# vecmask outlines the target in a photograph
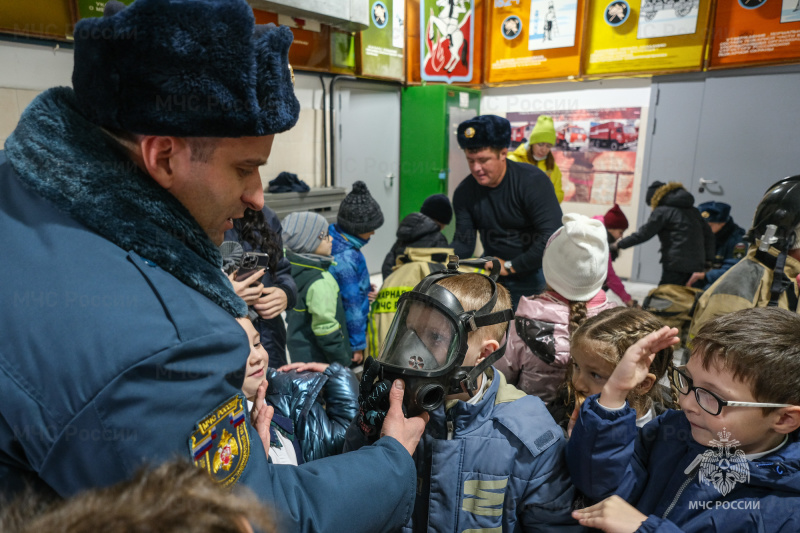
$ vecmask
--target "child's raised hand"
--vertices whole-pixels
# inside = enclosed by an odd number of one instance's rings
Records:
[[[597,504],[583,509],[573,511],[572,515],[582,526],[600,529],[607,533],[634,533],[647,518],[647,517],[617,495],[613,495]]]
[[[297,362],[284,365],[277,369],[278,372],[287,372],[294,370],[298,372],[311,371],[322,373],[331,365],[326,363],[314,362]]]
[[[266,380],[259,385],[251,413],[251,422],[258,432],[268,458],[270,446],[270,435],[269,428],[274,412],[274,408],[265,403],[265,398],[268,385]]]
[[[647,335],[628,348],[604,386],[598,401],[602,406],[610,408],[618,408],[624,405],[628,393],[643,381],[648,375],[650,366],[657,352],[680,342],[677,328],[664,327]]]

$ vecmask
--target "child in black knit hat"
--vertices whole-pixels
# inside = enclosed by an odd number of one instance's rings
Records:
[[[391,274],[397,263],[397,257],[403,254],[406,248],[410,247],[417,248],[449,248],[450,246],[442,231],[451,221],[453,214],[452,206],[448,197],[443,194],[436,194],[428,197],[423,203],[419,212],[410,213],[401,221],[396,234],[396,241],[385,257],[381,270],[384,280]]]
[[[339,285],[345,311],[347,328],[353,352],[353,364],[362,363],[366,342],[366,330],[369,310],[370,294],[377,294],[377,288],[371,286],[365,258],[360,250],[379,227],[383,225],[384,220],[381,208],[370,194],[364,181],[356,181],[351,191],[340,204],[336,223],[330,225],[329,233],[333,238],[332,253],[335,263],[328,269]]]

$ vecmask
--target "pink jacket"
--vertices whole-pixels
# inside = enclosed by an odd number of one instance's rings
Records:
[[[606,284],[610,290],[611,290],[616,294],[626,303],[632,299],[629,293],[627,293],[621,279],[616,274],[613,268],[613,262],[609,253],[609,257],[607,273]],[[599,220],[605,224],[603,215],[593,216],[593,219]]]
[[[563,381],[570,358],[570,352],[568,328],[569,320],[569,306],[567,300],[552,290],[534,297],[522,297],[519,302],[514,321],[511,323],[505,355],[493,365],[504,374],[509,382],[528,394],[537,395],[548,405],[555,397],[557,389]],[[592,316],[606,309],[613,308],[616,304],[607,300],[605,292],[601,290],[587,303],[588,316]]]

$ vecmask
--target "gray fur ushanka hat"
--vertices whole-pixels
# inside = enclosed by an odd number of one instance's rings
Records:
[[[224,137],[263,136],[290,130],[298,118],[300,106],[295,96],[288,54],[293,38],[289,28],[255,24],[252,10],[244,0],[136,0],[129,8],[114,0],[106,5],[104,17],[80,20],[75,28],[73,85],[81,112],[94,123],[107,128],[142,134],[183,136]]]

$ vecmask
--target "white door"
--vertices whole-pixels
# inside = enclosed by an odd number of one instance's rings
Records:
[[[651,211],[644,203],[644,194],[648,184],[654,181],[680,181],[694,195],[695,205],[714,200],[732,205],[731,215],[737,224],[746,229],[750,227],[755,209],[769,185],[786,176],[800,174],[800,156],[795,135],[800,114],[800,100],[797,96],[800,79],[799,73],[783,73],[742,76],[721,75],[693,81],[660,82],[653,85],[651,108],[655,110],[648,125],[652,134],[647,148],[640,217],[643,224]],[[632,279],[656,284],[661,274],[657,237],[635,248]]]
[[[355,81],[338,81],[335,85],[334,101],[336,114],[334,118],[336,140],[334,186],[343,187],[349,192],[354,182],[360,180],[365,182],[371,194],[381,207],[385,223],[362,249],[370,274],[379,273],[385,256],[395,241],[399,214],[400,106],[400,88],[396,85]]]

